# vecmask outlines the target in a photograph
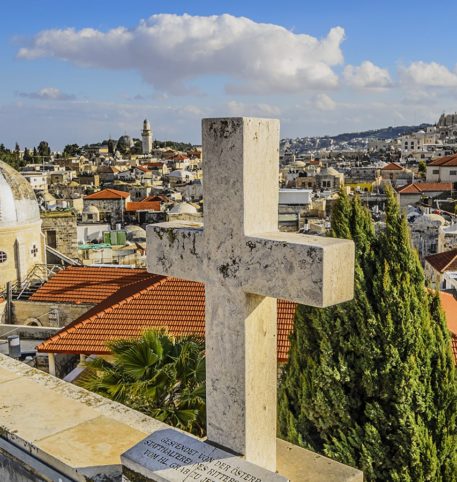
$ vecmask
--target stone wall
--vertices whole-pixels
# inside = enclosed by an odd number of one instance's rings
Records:
[[[171,428],[159,421],[27,366],[0,354],[0,388],[2,395],[0,411],[0,481],[5,482],[48,482],[52,481],[71,482],[120,482],[122,474],[121,455],[150,434]],[[292,482],[363,482],[363,474],[357,470],[282,441],[277,440],[278,470]]]
[[[13,319],[8,322],[18,325],[29,325],[49,327],[62,327],[77,319],[95,305],[89,304],[57,303],[49,302],[45,302],[23,301],[18,300],[13,302]]]
[[[50,212],[42,213],[42,230],[46,237],[48,245],[50,243],[50,239],[54,235],[47,232],[55,231],[55,246],[51,246],[60,252],[71,258],[77,258],[78,254],[77,247],[77,224],[75,214],[69,211],[64,211],[60,212]],[[47,259],[48,261],[55,262],[55,261]]]

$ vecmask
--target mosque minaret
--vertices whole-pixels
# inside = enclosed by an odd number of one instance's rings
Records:
[[[142,150],[143,154],[147,155],[151,153],[152,149],[152,143],[153,141],[152,130],[149,122],[146,118],[143,123],[142,140]]]

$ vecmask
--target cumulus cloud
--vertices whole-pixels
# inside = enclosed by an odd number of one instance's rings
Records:
[[[329,96],[327,94],[321,93],[315,96],[313,104],[314,104],[314,107],[321,111],[330,111],[335,109],[337,105],[335,101]]]
[[[46,87],[34,92],[17,92],[17,96],[25,98],[43,100],[60,100],[58,101],[67,100],[73,100],[77,97],[73,96],[75,95],[63,93],[60,89],[52,87]]]
[[[332,68],[344,62],[341,44],[344,38],[344,28],[334,27],[321,39],[305,34],[296,34],[278,25],[255,22],[247,18],[228,15],[202,16],[158,14],[140,22],[134,29],[120,27],[105,32],[90,28],[76,30],[72,28],[46,30],[37,34],[28,46],[21,48],[17,54],[20,59],[31,59],[51,57],[71,62],[81,66],[114,69],[133,69],[139,71],[145,80],[159,90],[175,93],[187,93],[191,87],[188,82],[205,75],[219,75],[230,79],[225,89],[230,93],[252,93],[295,92],[315,88],[323,89],[336,87],[339,79]]]
[[[434,62],[427,63],[422,61],[411,62],[409,66],[399,68],[399,72],[402,83],[410,85],[414,85],[420,87],[441,87],[450,88],[457,87],[457,71],[451,71],[444,65]]]
[[[280,108],[274,105],[269,104],[265,103],[246,103],[233,100],[228,102],[225,106],[231,116],[248,116],[271,117],[276,117],[280,116],[281,112]]]
[[[358,66],[348,65],[344,68],[343,75],[345,82],[351,86],[363,89],[384,89],[392,86],[392,80],[387,69],[382,68],[369,61],[364,61]]]

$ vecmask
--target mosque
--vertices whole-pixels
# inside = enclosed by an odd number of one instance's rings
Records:
[[[0,292],[5,289],[7,282],[18,283],[24,282],[35,266],[46,263],[45,240],[41,230],[41,223],[39,208],[33,189],[27,180],[8,164],[0,161]]]

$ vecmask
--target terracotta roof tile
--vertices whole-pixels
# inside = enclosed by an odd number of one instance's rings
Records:
[[[440,253],[435,254],[425,257],[425,261],[429,263],[433,268],[441,273],[448,271],[457,271],[457,248],[452,250]]]
[[[448,191],[452,191],[452,183],[413,183],[399,188],[398,191],[401,194],[415,194],[425,192],[433,192]]]
[[[434,159],[427,165],[432,166],[441,166],[452,167],[457,166],[457,154],[452,154],[454,155],[450,155]]]
[[[161,205],[160,201],[142,201],[138,202],[128,202],[126,205],[126,211],[131,211],[135,212],[136,211],[145,210],[160,211],[160,207]]]
[[[54,275],[51,279],[42,286],[30,297],[30,301],[57,302],[63,302],[81,304],[97,304],[105,300],[112,295],[116,294],[120,289],[142,281],[152,280],[156,280],[157,276],[149,273],[144,269],[113,268],[97,267],[69,267]]]
[[[125,199],[129,197],[129,193],[126,192],[113,189],[105,189],[100,191],[99,191],[89,195],[84,198],[84,199],[93,200],[102,200],[121,199]]]
[[[88,354],[109,354],[106,343],[116,339],[139,337],[144,330],[165,328],[171,335],[178,336],[190,335],[205,336],[205,299],[204,284],[170,277],[157,276],[152,280],[144,280],[122,289],[64,328],[56,335],[39,345],[38,350],[44,352]],[[278,299],[278,361],[285,362],[290,347],[289,336],[292,330],[296,304]]]
[[[440,299],[442,308],[446,316],[447,326],[449,330],[453,335],[453,336],[457,336],[457,301],[453,294],[451,293],[440,291],[439,294]]]
[[[400,164],[391,162],[382,168],[383,171],[392,170],[399,171],[403,171],[404,169]]]

